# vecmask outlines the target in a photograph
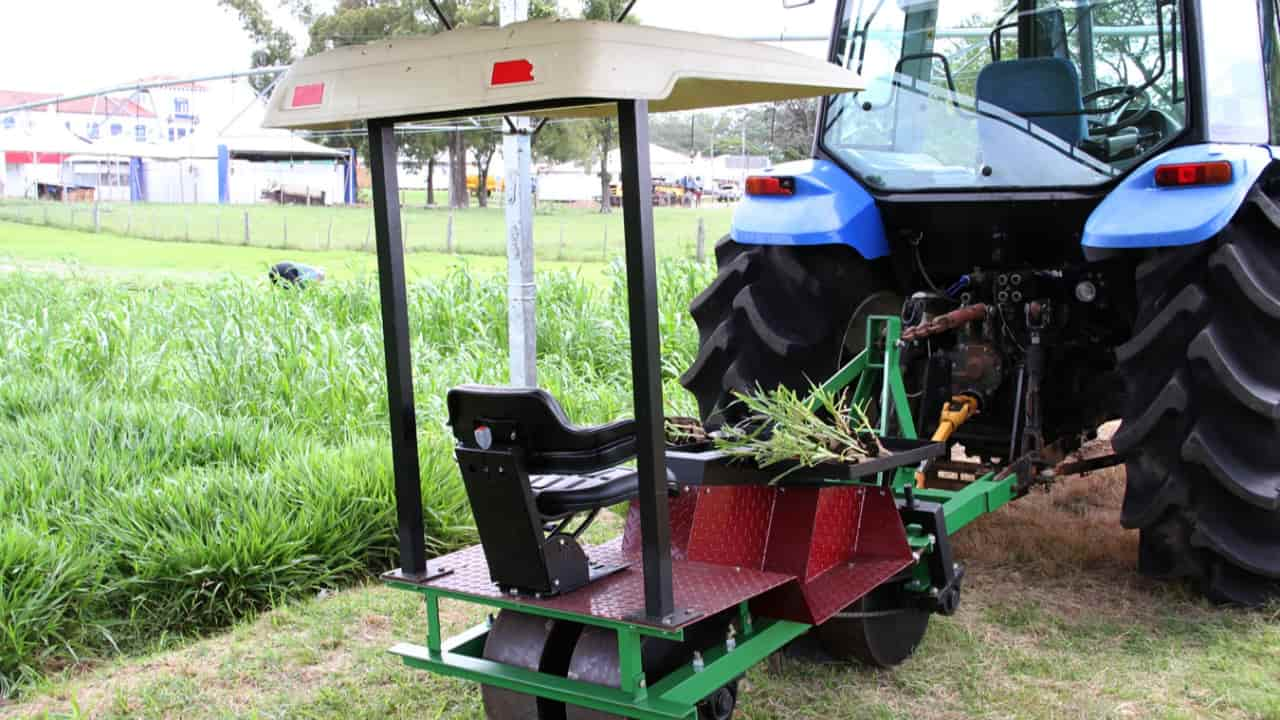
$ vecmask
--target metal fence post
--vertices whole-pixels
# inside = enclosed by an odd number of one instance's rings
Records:
[[[250,242],[251,237],[250,232],[250,219],[248,209],[243,214],[243,244],[247,246]]]
[[[331,214],[328,224],[327,231],[326,250],[332,250],[333,226],[333,218]]]
[[[454,253],[454,223],[455,217],[454,212],[454,208],[451,207],[447,221],[446,244],[446,252],[450,254]]]
[[[96,193],[95,196],[92,212],[94,233],[100,232],[100,208]]]

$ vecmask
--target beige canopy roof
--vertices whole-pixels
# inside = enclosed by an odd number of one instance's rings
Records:
[[[857,75],[836,65],[773,46],[700,34],[626,24],[589,21],[539,20],[505,26],[464,28],[431,36],[398,38],[338,49],[298,60],[279,84],[270,101],[264,127],[316,130],[373,118],[477,115],[509,108],[580,98],[581,105],[535,114],[562,117],[598,116],[613,113],[612,100],[648,100],[650,112],[659,112],[773,101],[846,92],[864,87]]]

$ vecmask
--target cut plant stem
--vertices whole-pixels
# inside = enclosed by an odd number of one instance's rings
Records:
[[[776,482],[795,470],[831,463],[853,464],[866,459],[882,457],[885,452],[863,408],[849,402],[844,393],[828,391],[814,385],[808,395],[800,396],[793,390],[783,387],[770,391],[760,390],[754,393],[734,393],[750,413],[740,424],[722,428],[716,438],[717,449],[750,456],[762,469],[782,464],[793,465],[772,480]]]

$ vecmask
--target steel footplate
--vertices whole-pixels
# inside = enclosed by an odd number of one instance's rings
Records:
[[[591,561],[603,567],[627,566],[621,570],[566,595],[541,599],[520,595],[505,594],[492,582],[481,546],[474,546],[441,557],[434,561],[453,571],[427,580],[408,581],[389,572],[382,579],[401,587],[541,615],[571,619],[588,624],[620,624],[646,626],[667,634],[776,588],[794,579],[793,575],[756,569],[685,560],[673,560],[672,567],[676,614],[663,620],[646,618],[643,573],[638,563],[632,564],[633,556],[623,555],[621,539],[585,549]]]

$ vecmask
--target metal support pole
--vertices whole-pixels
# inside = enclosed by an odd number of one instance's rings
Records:
[[[384,347],[385,353],[401,566],[401,572],[407,576],[420,576],[426,573],[425,535],[421,491],[408,325],[406,284],[398,198],[397,151],[393,124],[372,120],[368,123],[375,228]]]
[[[511,117],[506,125],[503,143],[504,172],[506,204],[505,209],[508,270],[508,318],[510,381],[512,385],[532,387],[537,386],[536,367],[536,336],[534,263],[532,221],[531,140],[529,119],[524,117]],[[501,25],[528,20],[529,0],[499,0],[499,16]]]
[[[1083,95],[1087,95],[1097,90],[1097,82],[1096,73],[1092,8],[1089,0],[1076,0],[1076,23],[1080,48],[1080,68],[1081,90]]]
[[[637,427],[637,450],[646,613],[651,618],[666,618],[674,613],[668,497],[665,476],[664,436],[656,273],[649,150],[648,106],[645,100],[618,101],[620,139],[622,196],[634,405]]]

